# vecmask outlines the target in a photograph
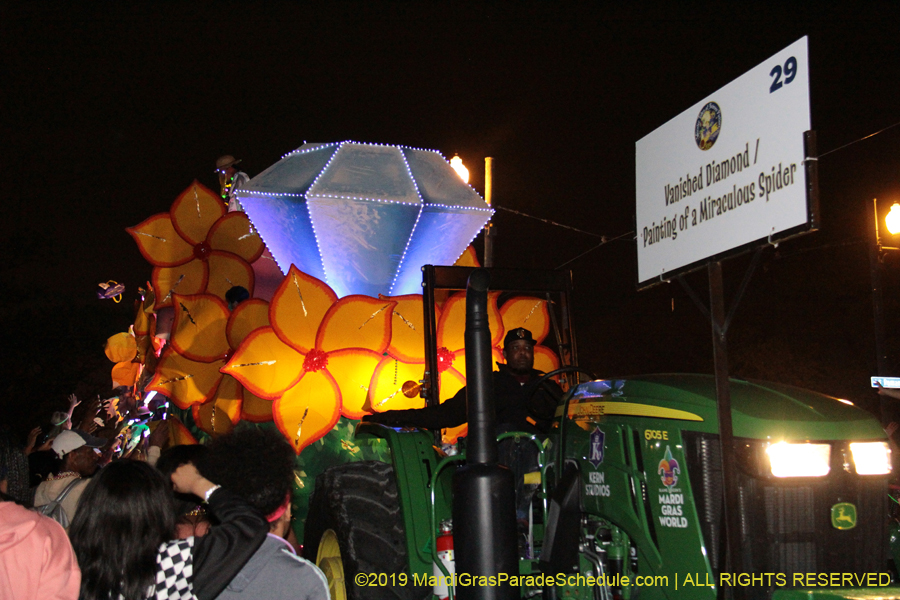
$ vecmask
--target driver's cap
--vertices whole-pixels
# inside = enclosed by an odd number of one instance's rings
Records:
[[[505,336],[504,339],[503,347],[506,348],[512,343],[518,340],[524,340],[533,346],[537,343],[533,338],[532,333],[527,329],[520,327],[508,331]]]

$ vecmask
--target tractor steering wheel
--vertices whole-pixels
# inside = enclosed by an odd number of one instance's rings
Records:
[[[583,374],[588,376],[590,381],[598,378],[592,372],[575,365],[555,369],[542,375],[538,379],[532,391],[528,397],[527,401],[529,406],[538,389],[542,388],[556,400],[558,404],[561,399],[555,392],[547,383],[550,378],[562,373],[566,373],[570,372]]]

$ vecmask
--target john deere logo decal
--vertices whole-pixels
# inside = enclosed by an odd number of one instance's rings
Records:
[[[722,124],[722,117],[720,107],[714,102],[709,102],[701,109],[695,125],[695,140],[699,148],[704,151],[710,149],[715,143],[720,132]]]
[[[846,502],[833,505],[831,509],[831,522],[833,527],[839,530],[846,530],[854,528],[857,523],[857,513],[855,505]]]
[[[664,457],[660,462],[658,468],[658,473],[661,478],[662,484],[670,489],[676,485],[678,480],[678,475],[680,472],[680,467],[678,463],[674,458],[668,445],[667,445]]]
[[[590,436],[590,453],[589,462],[596,468],[603,462],[604,456],[604,445],[605,435],[602,431],[595,427]]]

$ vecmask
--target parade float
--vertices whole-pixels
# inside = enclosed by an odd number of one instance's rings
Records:
[[[381,440],[353,441],[355,423],[367,413],[425,406],[419,390],[426,374],[421,266],[428,264],[478,266],[472,243],[494,212],[457,174],[439,152],[399,146],[345,142],[328,144],[306,144],[287,154],[236,192],[245,212],[229,212],[221,196],[195,181],[177,197],[168,211],[127,229],[153,269],[131,331],[110,337],[106,353],[115,364],[112,375],[116,385],[130,386],[145,400],[153,393],[168,397],[172,443],[197,443],[240,426],[276,427],[297,452],[295,513],[304,516],[315,475],[333,464],[384,458],[389,451]],[[502,362],[500,344],[507,329],[526,326],[536,337],[535,367],[548,372],[560,366],[555,352],[541,343],[551,330],[547,299],[519,296],[506,299],[494,292],[488,300],[494,360]],[[435,299],[440,402],[451,397],[466,384],[464,338],[465,316],[464,292]],[[465,432],[465,426],[442,432],[448,444]],[[297,520],[296,533],[302,539],[302,520]],[[243,287],[246,299],[232,296]]]

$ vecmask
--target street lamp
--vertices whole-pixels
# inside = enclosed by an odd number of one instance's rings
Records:
[[[882,273],[884,256],[889,251],[900,251],[899,247],[884,246],[880,236],[877,203],[877,199],[873,199],[873,223],[872,232],[874,236],[870,245],[870,271],[873,299],[877,368],[877,376],[887,376],[887,356],[885,347],[883,294],[882,287]],[[885,220],[885,226],[892,235],[900,232],[900,203],[895,202]],[[886,417],[883,396],[881,402],[882,420]]]
[[[873,206],[875,245],[879,262],[883,262],[884,256],[887,251],[900,251],[900,248],[896,247],[884,246],[881,239],[880,235],[877,204],[877,199],[873,199]],[[892,206],[888,214],[885,218],[885,227],[892,236],[900,232],[900,203],[895,202]]]
[[[489,221],[484,227],[484,240],[485,244],[484,259],[484,267],[493,267],[493,253],[492,248],[493,226]],[[492,168],[493,158],[485,157],[485,189],[484,198],[489,207],[492,203]],[[469,176],[469,171],[464,165],[457,153],[450,161],[450,165],[459,175],[464,182],[468,184]]]
[[[889,232],[893,235],[900,233],[900,203],[895,202],[892,206],[888,214],[885,218],[885,223]]]
[[[450,161],[450,165],[457,173],[464,182],[468,184],[469,178],[469,172],[467,168],[463,165],[461,158],[456,154]]]

